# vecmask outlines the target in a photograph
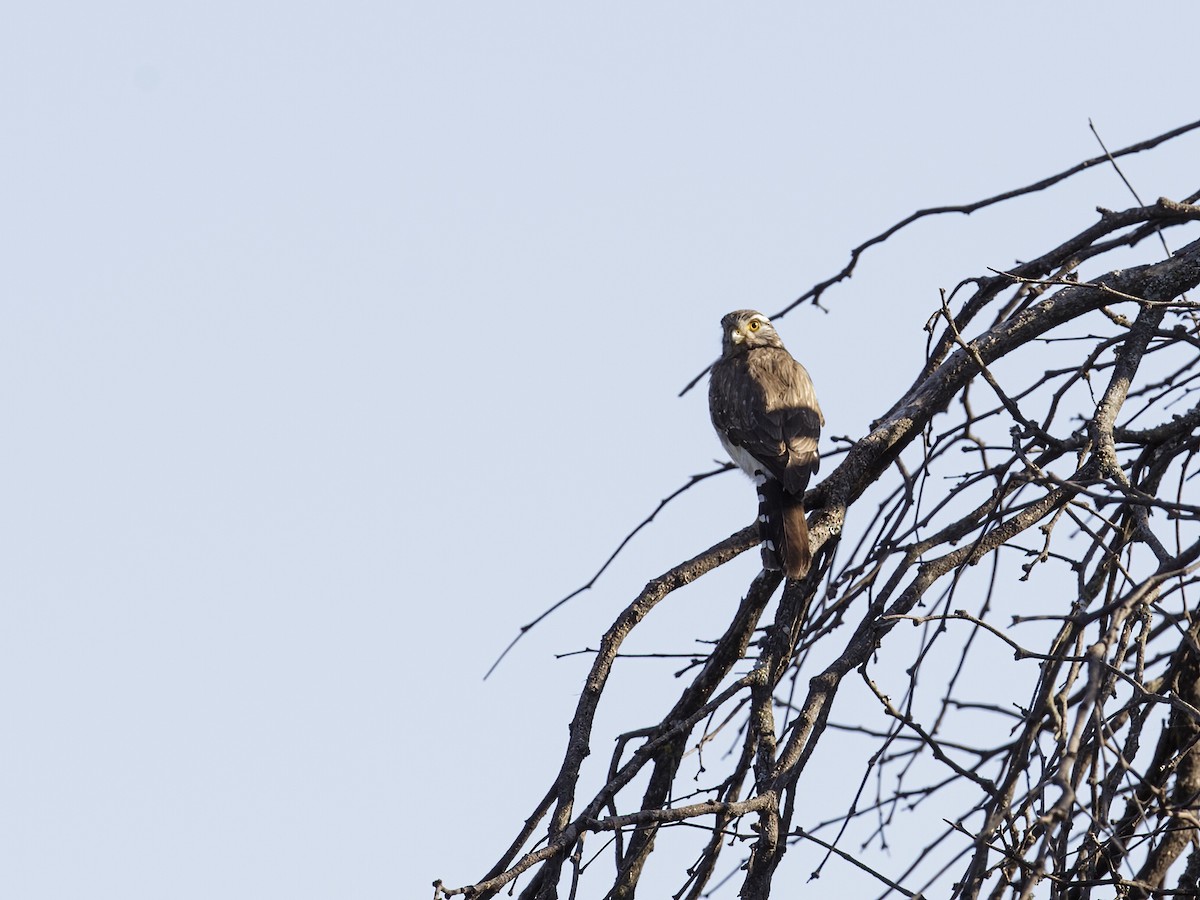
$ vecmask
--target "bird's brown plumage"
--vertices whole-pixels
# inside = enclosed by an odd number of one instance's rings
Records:
[[[811,552],[802,499],[810,478],[819,468],[818,441],[823,419],[812,382],[805,368],[789,354],[768,318],[753,310],[738,310],[723,317],[722,357],[713,365],[709,392],[710,412],[715,429],[734,462],[755,479],[759,489],[759,522],[764,544],[764,564],[783,569],[789,578],[801,578],[811,566]]]

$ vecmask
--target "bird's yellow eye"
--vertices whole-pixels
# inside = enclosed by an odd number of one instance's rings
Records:
[[[761,324],[759,320],[751,320],[747,325],[747,329],[751,332],[755,332],[759,330]]]

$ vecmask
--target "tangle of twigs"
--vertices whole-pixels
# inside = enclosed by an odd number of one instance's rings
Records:
[[[623,641],[664,598],[755,545],[757,532],[748,526],[651,581],[602,636],[579,699],[559,771],[494,868],[468,886],[435,885],[435,897],[493,897],[516,886],[522,899],[574,896],[597,875],[582,847],[588,835],[612,836],[607,882],[587,896],[633,897],[661,829],[691,826],[697,836],[694,862],[680,873],[676,898],[700,898],[731,877],[747,900],[766,898],[788,849],[804,845],[825,860],[874,879],[880,896],[1056,897],[1195,895],[1200,877],[1200,675],[1200,507],[1196,475],[1200,444],[1200,319],[1187,293],[1200,284],[1200,239],[1183,243],[1200,214],[1195,196],[1099,213],[1093,225],[1010,271],[981,274],[950,293],[928,321],[928,356],[908,387],[806,496],[816,560],[805,580],[786,583],[775,603],[779,574],[763,571],[753,580],[722,634],[658,723],[621,736],[600,789],[581,795],[580,768],[593,749],[593,723]],[[939,212],[967,212],[1054,184],[1091,165],[1154,147],[1199,126],[1196,122],[1023,188],[965,206],[920,211],[855,249],[846,270],[800,297],[814,300],[853,269],[864,250],[919,218]],[[862,754],[844,753],[841,812],[822,817],[808,805],[818,749],[835,741]],[[718,762],[706,757],[701,782],[683,763],[722,730],[733,750]],[[1105,257],[1119,248],[1143,253],[1144,263],[1116,268]],[[849,691],[858,699],[856,722],[839,722],[837,700]],[[900,817],[926,813],[923,828],[898,831]],[[1181,235],[1182,247],[1166,256],[1157,241]],[[900,840],[905,854],[871,854]],[[854,538],[845,528],[854,506]]]

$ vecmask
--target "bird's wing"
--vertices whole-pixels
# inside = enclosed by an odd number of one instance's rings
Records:
[[[734,445],[744,450],[761,463],[766,471],[783,482],[786,490],[792,493],[803,491],[811,475],[820,464],[817,449],[822,417],[811,380],[805,369],[782,348],[764,347],[736,357],[721,360],[714,366],[710,389],[710,409],[715,427]]]
[[[762,463],[762,468],[783,482],[787,492],[801,492],[818,466],[817,445],[823,420],[809,373],[783,348],[761,347],[719,362],[713,368],[713,376],[709,386],[709,405],[715,427],[732,444]]]

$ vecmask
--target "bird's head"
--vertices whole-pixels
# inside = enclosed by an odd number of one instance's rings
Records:
[[[727,356],[762,346],[783,347],[782,341],[770,321],[765,315],[753,310],[739,310],[726,314],[721,321],[723,335],[722,342],[722,355]]]

